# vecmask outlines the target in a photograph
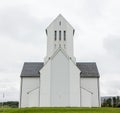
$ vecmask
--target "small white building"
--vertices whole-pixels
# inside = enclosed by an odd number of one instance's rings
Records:
[[[60,15],[47,27],[46,31],[47,39],[47,54],[44,60],[44,62],[30,62],[24,63],[24,65],[21,74],[21,81],[20,102],[20,107],[100,107],[100,102],[99,81],[99,73],[95,62],[76,62],[76,60],[73,54],[73,38],[75,31],[73,27],[68,23],[62,15]]]

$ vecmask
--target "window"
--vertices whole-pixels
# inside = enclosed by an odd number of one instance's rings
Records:
[[[47,28],[46,30],[46,35],[47,33]]]
[[[57,31],[55,31],[54,34],[54,39],[56,42],[57,38]]]
[[[75,32],[75,31],[74,29],[73,32],[73,36]]]
[[[59,25],[61,26],[61,21],[59,21]]]
[[[66,41],[66,31],[64,31],[64,41]]]
[[[59,31],[59,39],[61,42],[61,31]]]

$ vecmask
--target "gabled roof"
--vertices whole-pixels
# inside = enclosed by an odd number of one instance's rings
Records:
[[[96,63],[92,62],[94,63],[88,62],[77,62],[76,65],[80,70],[81,72],[81,77],[85,78],[88,77],[86,78],[90,77],[88,78],[94,78],[99,77],[99,73],[97,68]],[[44,63],[42,62],[33,62],[35,63],[31,62],[27,62],[26,64],[25,62],[22,70],[21,77],[39,77],[39,72],[42,68],[44,65]]]
[[[51,27],[52,23],[53,25],[55,21],[61,19],[63,19],[74,31],[74,29],[70,23],[60,14],[51,22],[51,24],[45,29],[49,29],[47,28]]]
[[[99,74],[96,63],[94,62],[78,62],[76,63],[77,67],[81,70],[81,77],[91,77],[89,78],[94,77],[99,77]]]
[[[35,77],[39,76],[39,69],[40,71],[44,64],[43,63],[43,62],[26,62],[26,64],[25,62],[21,73],[21,77],[24,77],[22,76],[27,77]]]
[[[52,56],[48,58],[53,59],[58,53],[59,52],[61,51],[67,59],[70,59],[75,66],[77,64],[70,58],[62,47],[58,47],[55,52],[51,55]],[[50,60],[48,59],[46,63],[45,64]]]

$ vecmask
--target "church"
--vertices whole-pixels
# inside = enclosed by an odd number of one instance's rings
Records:
[[[57,18],[46,28],[47,44],[47,54],[45,58],[44,57],[44,62],[25,62],[20,76],[21,78],[20,99],[20,108],[25,107],[101,107],[100,100],[99,78],[100,76],[97,67],[96,63],[94,62],[77,62],[75,57],[74,56],[73,52],[74,48],[73,43],[73,38],[75,31],[75,30],[61,14],[57,16]]]

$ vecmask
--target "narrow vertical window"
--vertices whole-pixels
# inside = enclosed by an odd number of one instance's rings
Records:
[[[56,42],[57,36],[57,31],[55,31],[54,34],[54,39]]]
[[[66,41],[66,31],[64,31],[64,41]]]
[[[59,31],[59,39],[61,42],[61,31]]]
[[[60,27],[61,25],[61,20],[59,23]]]
[[[47,28],[46,30],[46,35],[47,33]]]
[[[75,31],[74,29],[73,32],[73,36],[75,32]]]

